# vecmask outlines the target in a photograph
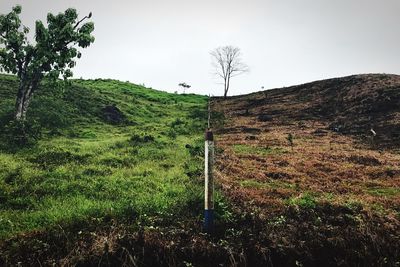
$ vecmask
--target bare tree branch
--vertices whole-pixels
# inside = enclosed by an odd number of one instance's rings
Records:
[[[226,97],[229,89],[230,82],[230,78],[237,76],[241,74],[249,71],[248,66],[242,62],[241,57],[241,53],[239,48],[231,46],[225,46],[223,47],[219,47],[210,52],[213,61],[212,64],[215,70],[215,75],[223,79],[224,81],[224,97]]]

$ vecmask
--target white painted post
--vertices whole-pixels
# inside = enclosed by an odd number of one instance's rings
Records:
[[[214,142],[212,130],[208,129],[205,133],[205,213],[204,228],[207,233],[211,233],[213,231],[214,211],[214,185],[213,174],[214,152]]]

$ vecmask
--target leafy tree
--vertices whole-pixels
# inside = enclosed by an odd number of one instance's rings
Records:
[[[40,83],[44,78],[49,78],[55,80],[61,76],[65,79],[72,77],[72,73],[71,69],[76,65],[76,58],[80,58],[82,54],[78,51],[77,47],[85,48],[94,42],[94,37],[91,35],[94,30],[94,22],[81,23],[87,19],[91,19],[92,13],[79,20],[77,10],[70,8],[63,13],[56,15],[49,13],[47,16],[47,26],[41,21],[36,21],[35,30],[34,43],[29,43],[27,36],[30,30],[21,23],[20,16],[22,9],[20,5],[13,7],[10,13],[0,15],[0,70],[17,75],[19,82],[19,86],[16,99],[15,114],[15,119],[22,122],[26,120],[26,114],[33,95],[37,90]]]
[[[185,83],[180,83],[179,86],[183,87],[183,93],[185,93],[185,90],[190,88],[191,86]]]
[[[241,57],[241,52],[238,47],[228,46],[222,46],[224,47],[219,47],[210,52],[213,61],[212,64],[215,69],[215,75],[223,79],[224,83],[224,98],[226,98],[229,89],[230,83],[231,78],[243,73],[249,71],[248,66],[242,62]]]

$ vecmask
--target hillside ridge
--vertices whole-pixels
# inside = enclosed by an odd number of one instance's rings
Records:
[[[269,90],[239,97],[212,98],[211,107],[224,120],[213,119],[217,151],[216,164],[216,178],[223,193],[233,204],[236,214],[250,214],[252,228],[257,230],[256,247],[271,251],[270,260],[276,266],[397,266],[399,257],[400,231],[400,163],[399,143],[400,121],[400,77],[388,75],[358,75],[341,78],[325,80],[277,90]],[[246,222],[242,222],[243,228],[247,226]],[[375,137],[371,128],[377,133]]]
[[[303,121],[319,121],[328,123],[324,130],[330,130],[334,129],[342,133],[360,137],[365,139],[373,128],[377,135],[374,141],[384,147],[396,147],[400,142],[400,76],[389,74],[362,74],[317,81],[294,86],[262,91],[246,95],[229,97],[225,102],[222,98],[213,98],[229,106],[228,113],[254,117],[258,120],[265,120],[271,123],[283,124],[288,123],[297,123]]]

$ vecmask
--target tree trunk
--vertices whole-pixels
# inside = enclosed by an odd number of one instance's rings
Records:
[[[229,86],[227,82],[228,82],[226,78],[224,81],[224,99],[228,98],[227,97],[228,90],[228,86]]]
[[[16,101],[15,116],[15,120],[20,121],[25,121],[28,108],[32,98],[34,90],[35,90],[36,84],[35,82],[29,83],[28,84],[23,81],[20,81],[20,84],[18,92]]]
[[[230,78],[229,75],[225,81],[225,89],[224,96],[225,100],[227,98],[227,94],[229,89]]]
[[[24,100],[26,91],[26,87],[23,81],[20,81],[19,87],[16,100],[15,115],[15,120],[20,121],[26,120],[25,119],[25,115],[27,114],[23,114],[23,112]]]

